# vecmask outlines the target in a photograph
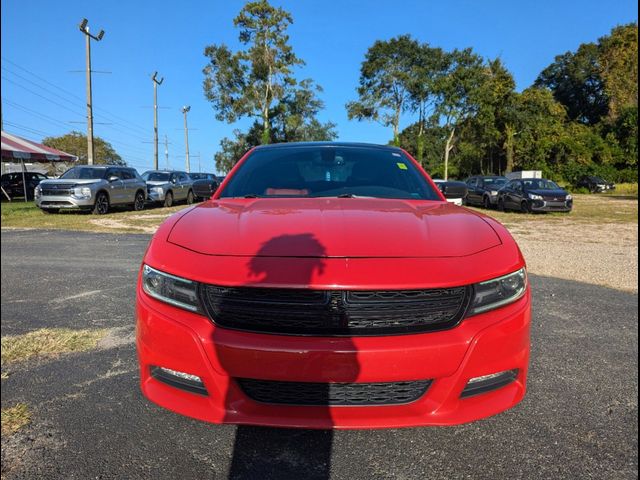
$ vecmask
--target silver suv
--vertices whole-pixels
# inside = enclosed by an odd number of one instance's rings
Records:
[[[90,210],[96,214],[107,214],[111,206],[122,205],[130,206],[137,211],[144,209],[146,198],[146,184],[134,168],[111,166],[91,166],[83,165],[74,167],[66,171],[60,178],[44,180],[35,188],[35,203],[45,213],[56,213],[61,209],[81,209]]]
[[[193,191],[193,180],[186,172],[180,171],[158,170],[151,170],[143,173],[142,178],[146,181],[148,200],[155,203],[161,203],[166,207],[172,206],[174,202],[181,201],[185,201],[189,204],[193,203],[195,198]]]

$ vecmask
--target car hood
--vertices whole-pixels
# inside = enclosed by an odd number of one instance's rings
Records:
[[[169,182],[167,181],[146,181],[146,184],[150,186],[164,186],[168,185]]]
[[[543,189],[541,190],[527,190],[527,193],[530,193],[546,197],[565,197],[568,193],[566,190],[562,189],[555,189],[553,190]]]
[[[471,255],[502,244],[500,237],[483,217],[468,210],[443,202],[385,199],[331,198],[297,199],[228,199],[211,201],[200,205],[182,216],[168,235],[168,242],[202,254],[226,256],[307,257],[376,257],[380,258],[401,257],[455,257]]]
[[[71,184],[78,185],[83,185],[96,183],[104,181],[101,179],[62,179],[52,179],[42,180],[40,183],[41,186],[50,185],[67,185]]]

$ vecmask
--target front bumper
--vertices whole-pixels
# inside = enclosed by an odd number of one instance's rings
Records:
[[[259,425],[278,427],[326,428],[348,429],[460,424],[493,415],[515,406],[525,396],[530,344],[530,292],[513,304],[466,319],[457,327],[449,330],[422,334],[379,337],[320,337],[286,336],[240,332],[217,327],[206,317],[185,311],[150,298],[138,286],[136,311],[137,323],[137,343],[142,391],[147,398],[161,406],[181,414],[209,422]],[[432,383],[425,394],[416,401],[401,405],[367,406],[298,406],[266,404],[252,400],[238,387],[237,378],[279,381],[340,383],[394,382],[430,379]],[[460,396],[469,378],[515,369],[519,372],[515,380],[499,389],[466,398]],[[204,395],[189,392],[162,382],[150,375],[152,367],[164,367],[201,377],[208,394]]]
[[[572,200],[554,202],[556,201],[532,200],[531,205],[532,211],[541,212],[569,212],[572,210],[573,202]]]
[[[69,195],[62,196],[46,195],[34,198],[36,206],[42,209],[86,209],[94,207],[95,200],[94,196],[87,198],[79,198]]]
[[[147,194],[147,202],[160,202],[164,201],[166,193],[164,190],[157,191],[148,189]]]

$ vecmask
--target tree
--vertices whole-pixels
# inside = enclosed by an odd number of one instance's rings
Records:
[[[455,145],[456,131],[458,126],[477,112],[480,88],[486,79],[487,72],[483,64],[483,59],[469,48],[462,50],[454,50],[451,54],[451,61],[447,72],[439,80],[436,85],[437,98],[436,103],[436,110],[447,133],[444,152],[444,179],[448,179],[448,166],[450,154]]]
[[[270,131],[270,137],[267,143],[274,143],[304,141],[327,141],[336,139],[335,123],[330,122],[322,123],[315,117],[324,106],[323,102],[315,95],[322,90],[310,80],[306,79],[300,82],[296,88],[290,90],[269,113]],[[261,144],[263,132],[260,122],[256,120],[246,133],[234,129],[234,139],[225,138],[220,142],[221,150],[215,156],[217,170],[225,173],[229,171],[241,157],[245,153],[251,148]]]
[[[433,113],[433,108],[436,97],[436,85],[448,67],[449,57],[441,48],[433,48],[426,44],[422,44],[418,48],[408,81],[411,109],[418,112],[418,116],[416,136],[416,159],[422,164],[425,146],[425,129],[427,125],[427,120]]]
[[[545,68],[535,82],[535,86],[548,88],[552,91],[555,99],[566,107],[569,119],[590,125],[594,125],[607,115],[609,102],[602,77],[599,61],[600,50],[597,44],[593,43],[581,44],[576,53],[570,52],[555,57],[555,62]]]
[[[206,98],[210,101],[217,112],[216,118],[231,123],[244,116],[262,119],[262,130],[261,143],[268,143],[270,138],[270,114],[272,105],[284,97],[289,89],[296,84],[291,70],[296,66],[305,64],[293,53],[286,30],[293,20],[290,14],[281,8],[276,8],[269,4],[267,0],[260,0],[246,3],[233,23],[239,30],[239,40],[246,48],[234,53],[224,44],[207,46],[204,53],[209,59],[209,63],[203,70],[205,77],[203,86]]]
[[[73,131],[69,133],[58,137],[47,137],[42,140],[43,145],[60,150],[78,157],[78,162],[82,164],[87,164],[87,136],[77,131]],[[99,137],[94,137],[94,164],[105,164],[126,166],[126,162],[115,150],[110,143]]]
[[[376,41],[368,50],[361,67],[358,91],[359,100],[347,103],[346,107],[349,119],[368,120],[373,120],[392,127],[394,144],[399,145],[399,128],[401,116],[410,106],[410,88],[414,71],[414,64],[420,48],[419,44],[408,35],[403,35],[387,41]]]
[[[623,110],[638,106],[638,24],[633,24],[615,27],[609,36],[602,37],[599,41],[599,72],[604,84],[604,90],[609,100],[608,106],[610,119],[615,121]]]

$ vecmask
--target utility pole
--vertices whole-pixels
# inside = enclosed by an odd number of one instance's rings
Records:
[[[188,138],[187,113],[190,111],[190,106],[183,106],[181,110],[184,116],[184,126],[185,142],[185,146],[186,150],[185,157],[186,172],[189,173],[190,171],[189,147]]]
[[[154,170],[158,170],[158,116],[157,93],[157,87],[162,84],[164,78],[157,80],[157,72],[154,72],[152,79],[154,86]]]
[[[80,31],[85,34],[86,42],[86,79],[87,101],[87,163],[91,166],[94,162],[93,125],[92,102],[91,66],[91,53],[90,46],[91,40],[100,41],[103,37],[105,32],[102,30],[95,36],[89,33],[88,21],[85,17],[79,25]]]

